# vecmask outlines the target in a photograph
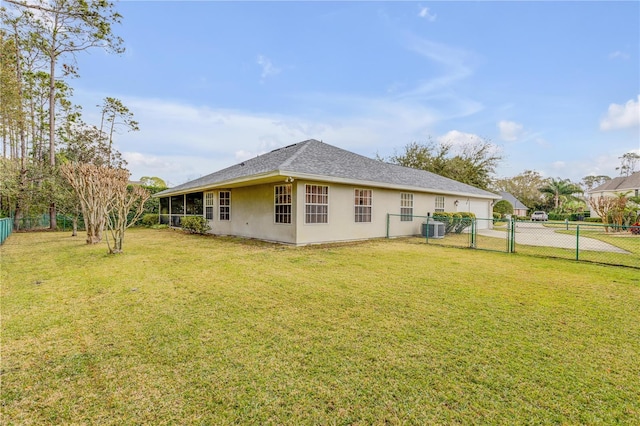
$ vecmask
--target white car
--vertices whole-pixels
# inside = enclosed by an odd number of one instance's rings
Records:
[[[531,221],[546,221],[548,220],[548,216],[546,212],[542,211],[536,211],[531,214]]]

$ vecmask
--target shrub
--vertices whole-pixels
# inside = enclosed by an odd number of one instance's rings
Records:
[[[548,214],[548,220],[553,221],[564,221],[564,220],[569,218],[569,215],[567,214],[555,213],[552,212]]]
[[[433,220],[445,223],[445,235],[452,232],[457,233],[461,233],[465,229],[471,225],[475,217],[475,213],[465,212],[457,212],[453,213],[445,212],[434,213]]]
[[[185,231],[191,233],[201,234],[205,234],[211,229],[207,221],[204,217],[198,216],[187,216],[182,218],[181,223],[181,228]]]
[[[148,213],[142,216],[141,222],[143,226],[150,227],[159,224],[159,218],[158,214]]]
[[[602,219],[599,217],[587,217],[583,220],[586,222],[598,223],[602,223]]]

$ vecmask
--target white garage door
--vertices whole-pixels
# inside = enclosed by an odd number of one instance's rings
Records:
[[[469,209],[470,212],[474,213],[477,219],[477,229],[485,229],[489,228],[492,221],[489,219],[492,219],[490,201],[480,200],[470,200]]]

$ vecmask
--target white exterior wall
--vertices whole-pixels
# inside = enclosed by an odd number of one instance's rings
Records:
[[[474,213],[476,218],[479,219],[476,223],[476,229],[487,229],[492,227],[492,212],[493,214],[491,201],[482,199],[464,198],[466,199],[458,199],[459,201],[458,205],[454,211],[459,212],[469,212]]]
[[[237,188],[212,190],[215,194],[214,220],[209,221],[211,228],[210,233],[218,235],[231,235],[297,245],[376,238],[421,235],[422,227],[428,214],[433,215],[435,210],[436,194],[406,191],[314,181],[295,180],[292,186],[292,224],[276,224],[274,214],[274,187],[281,184],[271,183]],[[329,186],[328,223],[312,224],[305,223],[305,194],[306,184]],[[483,199],[469,199],[445,194],[445,204],[444,208],[445,212],[468,211],[475,213],[477,218],[491,218],[491,201]],[[355,222],[355,189],[372,189],[372,213],[371,222]],[[230,221],[219,221],[219,192],[221,191],[231,191]],[[413,193],[413,221],[401,221],[401,193]],[[478,228],[490,227],[491,221],[478,221]]]
[[[395,237],[402,236],[420,235],[422,228],[428,214],[434,214],[436,194],[395,190],[329,183],[305,181],[299,181],[295,192],[299,195],[295,201],[297,205],[298,244],[305,244],[326,242],[355,240],[387,237],[387,225],[389,228],[389,236]],[[329,205],[328,224],[305,224],[305,184],[324,185],[329,186]],[[491,218],[491,200],[477,199],[469,199],[469,205],[462,205],[463,201],[460,197],[450,196],[445,196],[444,210],[448,212],[457,211],[470,211],[480,218]],[[372,220],[368,223],[361,223],[355,222],[355,189],[372,189]],[[413,221],[401,221],[401,194],[404,192],[413,194]],[[485,228],[491,226],[491,221],[479,221],[478,226]],[[458,206],[454,205],[455,200],[459,200]],[[387,216],[388,212],[390,216],[387,224]]]
[[[228,189],[231,193],[230,221],[219,221],[218,196],[219,190],[215,190],[216,198],[216,206],[214,210],[214,220],[209,222],[211,229],[210,233],[218,235],[231,235],[292,244],[296,244],[295,209],[295,202],[292,206],[292,224],[276,224],[274,214],[274,184],[265,184],[252,186]],[[293,190],[293,197],[295,200],[295,184]]]

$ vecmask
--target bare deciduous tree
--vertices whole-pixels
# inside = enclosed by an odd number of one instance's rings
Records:
[[[60,166],[60,170],[62,174],[72,187],[76,193],[79,199],[87,233],[86,244],[98,244],[102,239],[102,234],[106,224],[109,204],[114,192],[112,184],[112,177],[123,170],[117,169],[85,163],[68,163]]]
[[[626,206],[627,200],[626,194],[621,194],[617,196],[605,196],[593,197],[588,200],[591,208],[602,220],[602,222],[605,226],[605,231],[609,232],[609,215],[611,215],[613,222],[613,224],[619,227],[622,225],[624,211]]]
[[[87,244],[95,244],[101,241],[104,229],[107,228],[112,238],[113,244],[109,241],[109,235],[106,236],[109,253],[115,254],[122,252],[125,231],[144,213],[144,203],[151,195],[142,187],[135,185],[129,189],[129,171],[121,168],[114,168],[107,165],[97,165],[85,163],[67,163],[59,166],[63,176],[67,179],[79,198],[87,232]],[[129,216],[132,210],[134,215]]]
[[[126,173],[119,173],[112,177],[114,193],[109,204],[109,212],[107,219],[108,229],[113,241],[113,246],[111,243],[108,234],[106,239],[110,254],[115,254],[122,253],[125,231],[138,220],[138,219],[144,212],[144,203],[149,199],[150,195],[148,191],[138,185],[132,185],[130,189],[128,184],[129,176],[129,172],[125,170],[117,169]],[[133,211],[132,215],[129,214]]]

